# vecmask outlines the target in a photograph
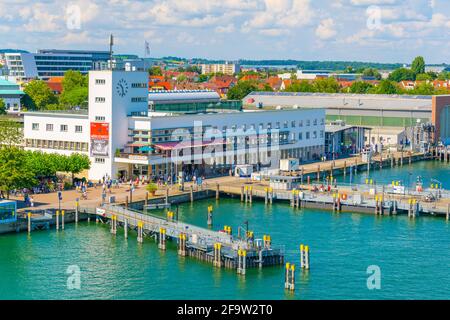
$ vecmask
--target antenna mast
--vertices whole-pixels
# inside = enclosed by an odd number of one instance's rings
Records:
[[[114,41],[113,34],[111,34],[110,37],[109,41],[110,53],[110,70],[113,70],[113,47]]]

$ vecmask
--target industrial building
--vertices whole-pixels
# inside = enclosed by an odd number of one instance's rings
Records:
[[[146,72],[106,70],[89,72],[89,108],[85,111],[68,111],[24,112],[24,137],[26,149],[69,154],[76,152],[89,155],[91,162],[88,178],[96,180],[105,176],[131,178],[171,177],[173,182],[175,177],[181,174],[185,177],[225,174],[237,164],[252,164],[257,169],[263,167],[278,167],[280,159],[295,157],[302,161],[318,160],[324,151],[325,127],[325,112],[322,108],[290,110],[242,110],[240,101],[235,108],[213,108],[216,104],[226,103],[217,99],[216,93],[206,92],[148,92]],[[202,102],[213,107],[198,108]]]
[[[382,142],[386,144],[410,141],[414,139],[412,132],[428,130],[434,142],[439,143],[450,144],[450,96],[446,95],[434,96],[392,95],[358,94],[340,94],[288,92],[253,92],[243,99],[244,107],[254,109],[260,108],[264,109],[277,108],[325,108],[327,122],[338,120],[342,120],[348,125],[364,126],[373,128],[369,143],[375,143]]]

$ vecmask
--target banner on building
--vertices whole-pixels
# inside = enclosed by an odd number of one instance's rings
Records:
[[[93,157],[109,157],[109,123],[91,122],[90,127],[90,155]]]

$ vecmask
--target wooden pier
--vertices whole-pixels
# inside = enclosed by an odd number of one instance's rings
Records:
[[[166,250],[166,240],[171,240],[177,243],[179,255],[193,257],[211,264],[216,267],[223,267],[237,270],[237,273],[244,275],[247,268],[259,268],[276,265],[282,265],[284,261],[284,251],[282,247],[273,247],[270,241],[264,241],[260,239],[254,239],[253,232],[247,230],[242,237],[233,236],[231,227],[221,232],[199,227],[174,220],[173,214],[164,219],[158,216],[143,213],[139,211],[112,204],[106,204],[96,209],[97,218],[111,225],[111,233],[116,234],[118,226],[123,226],[126,238],[128,234],[128,229],[137,230],[138,242],[142,243],[145,236],[154,238],[161,250]]]

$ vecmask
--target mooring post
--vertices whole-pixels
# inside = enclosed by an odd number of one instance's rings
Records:
[[[125,218],[124,221],[124,238],[127,239],[128,237],[128,219]]]
[[[450,204],[447,205],[446,217],[446,221],[449,221],[450,219]]]
[[[270,194],[269,201],[271,205],[273,202],[273,188],[269,188],[269,193],[270,191],[269,196]]]
[[[304,167],[302,167],[301,170],[301,185],[303,185],[304,181],[303,179],[304,175]]]
[[[248,201],[248,186],[245,186],[245,203],[249,202]]]
[[[190,189],[190,201],[191,203],[194,202],[193,187],[191,184]]]
[[[143,223],[142,221],[138,221],[137,226],[137,239],[138,243],[143,243]]]
[[[268,188],[267,187],[264,189],[265,193],[265,205],[269,204],[268,203]]]
[[[300,244],[300,268],[303,269],[304,267],[304,245],[302,244]]]
[[[220,187],[219,183],[216,183],[216,200],[219,200],[220,194]]]
[[[208,226],[212,226],[213,224],[213,206],[211,205],[209,205],[207,209],[208,212],[207,217],[207,224]]]
[[[166,229],[164,228],[160,228],[159,237],[159,248],[162,250],[166,250]]]
[[[346,178],[346,174],[347,168],[346,161],[344,161],[344,165],[343,170],[344,180]]]
[[[28,228],[28,233],[31,233],[31,212],[28,212],[27,215],[27,223],[28,227],[27,230]]]
[[[309,246],[307,245],[305,245],[304,250],[304,254],[305,258],[304,267],[306,270],[309,270],[310,266],[309,248]]]
[[[241,202],[245,201],[244,200],[244,187],[242,184],[241,189]]]
[[[59,230],[59,212],[60,214],[59,210],[56,210],[56,230]]]
[[[75,223],[77,224],[79,220],[79,198],[76,198],[75,213]]]
[[[252,186],[249,186],[249,202],[252,203],[253,191],[253,190]]]
[[[317,183],[321,182],[320,181],[320,165],[318,165],[317,168]]]
[[[64,230],[65,226],[65,210],[62,210],[61,213],[61,222],[62,230]]]
[[[221,254],[221,243],[214,243],[214,255],[213,266],[216,267],[220,268],[222,267]]]

